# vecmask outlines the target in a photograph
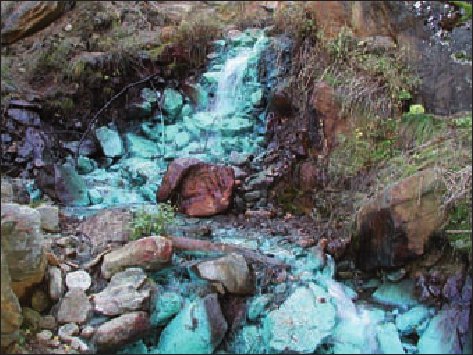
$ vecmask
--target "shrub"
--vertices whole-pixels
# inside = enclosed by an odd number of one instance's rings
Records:
[[[132,231],[131,239],[135,240],[144,236],[149,236],[154,234],[161,235],[167,233],[167,227],[174,222],[176,208],[168,203],[162,203],[157,206],[156,211],[149,211],[144,208],[138,210],[135,214],[131,225]]]

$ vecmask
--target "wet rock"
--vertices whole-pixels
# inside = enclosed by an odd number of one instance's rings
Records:
[[[65,281],[68,288],[68,290],[77,289],[84,290],[82,291],[87,291],[91,285],[92,281],[90,276],[87,272],[83,270],[78,270],[80,271],[76,271],[68,273],[66,275]]]
[[[59,230],[59,208],[56,206],[50,206],[44,205],[36,208],[36,210],[40,213],[41,227],[44,230],[50,232],[55,232]]]
[[[39,327],[40,329],[55,330],[56,326],[57,326],[56,319],[51,315],[44,315],[46,316],[42,316],[39,322]]]
[[[458,323],[458,311],[451,309],[446,310],[442,310],[433,318],[431,320],[427,328],[420,338],[417,345],[419,354],[435,353],[444,354],[461,353],[461,351],[457,329]]]
[[[140,289],[146,279],[146,275],[141,268],[130,268],[122,272],[119,272],[112,276],[111,281],[103,291],[94,295],[95,311],[103,314],[109,316],[117,315],[136,310],[144,310],[146,304],[150,296],[150,289]]]
[[[48,266],[49,291],[49,295],[52,300],[56,301],[60,299],[64,293],[64,286],[61,269],[55,266]]]
[[[395,325],[390,322],[382,324],[377,326],[377,331],[376,336],[378,341],[380,353],[385,354],[403,354],[404,350],[400,339]]]
[[[32,2],[10,4],[8,7],[2,8],[3,17],[2,20],[2,43],[10,44],[47,26],[56,19],[64,12],[66,3],[59,1],[30,1]]]
[[[1,214],[2,244],[2,250],[6,259],[11,280],[11,286],[18,298],[22,297],[28,288],[42,281],[45,271],[47,263],[47,258],[43,247],[44,241],[44,237],[40,231],[40,213],[32,208],[15,204],[10,204],[2,203]]]
[[[438,185],[440,180],[434,169],[427,169],[404,179],[387,188],[383,192],[366,202],[357,213],[357,235],[359,236],[358,263],[365,270],[371,270],[376,267],[398,267],[404,265],[407,261],[424,253],[424,247],[430,237],[442,224],[446,216],[440,209],[441,202],[434,190]]]
[[[131,227],[132,215],[130,211],[119,209],[108,209],[88,218],[79,225],[78,230],[82,233],[87,236],[91,243],[92,249],[92,254],[97,254],[105,250],[108,244],[115,245],[122,245],[128,241],[131,234]]]
[[[31,304],[33,309],[39,312],[42,312],[47,309],[50,305],[50,301],[48,296],[45,292],[40,289],[36,289],[33,293],[31,300]]]
[[[167,325],[161,334],[158,345],[155,349],[160,353],[171,353],[175,354],[182,353],[190,353],[199,354],[212,353],[222,340],[227,330],[227,324],[220,308],[216,294],[211,294],[203,298],[198,298],[192,302],[188,302],[175,318]]]
[[[124,154],[123,143],[117,131],[108,128],[104,126],[96,129],[96,136],[101,146],[105,156],[111,158],[118,157]]]
[[[162,326],[166,324],[169,320],[181,310],[183,303],[183,299],[181,295],[177,293],[173,292],[165,292],[163,293],[158,293],[156,296],[154,307],[150,320],[152,326]]]
[[[137,312],[131,312],[112,319],[100,325],[96,330],[95,334],[92,339],[99,349],[107,349],[114,348],[132,342],[137,339],[145,336],[150,327],[149,319],[146,312],[139,311]]]
[[[401,335],[404,335],[412,333],[419,327],[421,323],[431,315],[431,310],[423,305],[419,305],[414,307],[408,311],[404,313],[397,316],[395,321],[397,329],[398,329]]]
[[[201,262],[197,266],[197,271],[200,277],[207,280],[221,282],[229,293],[240,294],[251,294],[254,290],[253,278],[244,257],[239,254],[232,253],[228,255],[214,260]]]
[[[173,89],[167,88],[164,91],[164,102],[163,109],[171,119],[173,119],[177,117],[181,111],[183,104],[183,99],[181,94],[177,91]]]
[[[125,269],[126,268],[135,266],[144,268],[146,270],[159,270],[170,261],[172,254],[172,243],[171,239],[158,236],[153,236],[151,237],[147,237],[131,242],[120,248],[104,256],[103,262],[101,270],[104,277],[108,279],[114,274]]]
[[[79,156],[78,161],[77,169],[78,169],[79,174],[86,174],[91,173],[96,167],[97,169],[97,164],[93,159],[83,156]]]
[[[325,292],[321,291],[316,294],[310,289],[305,287],[298,287],[278,309],[270,312],[264,320],[264,333],[271,352],[285,352],[289,351],[306,353],[313,352],[322,341],[330,334],[335,324],[335,309],[332,304],[328,302],[322,303],[317,302],[316,298],[319,297],[329,298]]]
[[[378,289],[374,292],[372,296],[375,301],[385,305],[395,306],[399,308],[404,309],[416,305],[417,303],[414,293],[415,284],[413,280],[408,279],[395,284],[389,283],[385,283],[378,287]]]
[[[19,330],[23,320],[22,315],[21,308],[17,297],[11,288],[11,280],[9,272],[7,260],[2,247],[1,252],[1,300],[2,304],[1,309],[1,347],[3,348],[15,342],[19,336]],[[3,230],[2,232],[2,238],[3,236]]]
[[[75,288],[69,291],[61,300],[58,308],[57,319],[59,323],[75,323],[82,324],[86,322],[89,318],[91,314],[92,308],[88,297],[82,289]]]
[[[402,268],[398,270],[390,273],[386,275],[387,279],[392,282],[397,282],[401,280],[405,277],[406,273],[406,269]]]
[[[144,138],[131,133],[126,133],[126,139],[128,152],[131,157],[139,157],[148,159],[158,157],[160,154],[159,150],[159,146],[153,142]]]

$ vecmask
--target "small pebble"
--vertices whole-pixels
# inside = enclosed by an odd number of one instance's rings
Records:
[[[64,29],[66,32],[70,32],[72,29],[72,25],[71,24],[67,24]]]

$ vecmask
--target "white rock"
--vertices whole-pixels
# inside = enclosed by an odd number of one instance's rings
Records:
[[[71,24],[67,24],[64,28],[64,31],[69,32],[72,30],[72,26]]]
[[[75,323],[68,323],[59,327],[58,331],[58,335],[61,340],[69,342],[71,341],[71,336],[76,335],[79,333],[79,328],[77,324]]]
[[[69,290],[76,288],[81,289],[85,291],[91,286],[91,279],[90,275],[86,272],[82,270],[77,271],[71,272],[66,275],[66,284]]]
[[[37,339],[38,341],[46,343],[47,342],[51,339],[53,335],[51,331],[49,330],[42,330],[42,331],[36,334]]]

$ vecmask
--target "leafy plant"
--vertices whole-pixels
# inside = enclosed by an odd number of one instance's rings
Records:
[[[157,206],[156,211],[149,211],[143,208],[137,211],[134,216],[133,220],[131,224],[132,232],[131,239],[134,240],[138,239],[144,236],[149,236],[155,234],[161,235],[167,233],[167,227],[174,222],[176,209],[169,203],[162,203]]]
[[[411,146],[414,144],[420,145],[431,139],[438,130],[445,128],[445,122],[436,118],[432,115],[423,113],[423,107],[421,106],[422,110],[412,111],[413,112],[420,112],[418,113],[407,113],[402,116],[401,125],[401,135],[406,146]],[[416,104],[411,106],[417,106]]]

